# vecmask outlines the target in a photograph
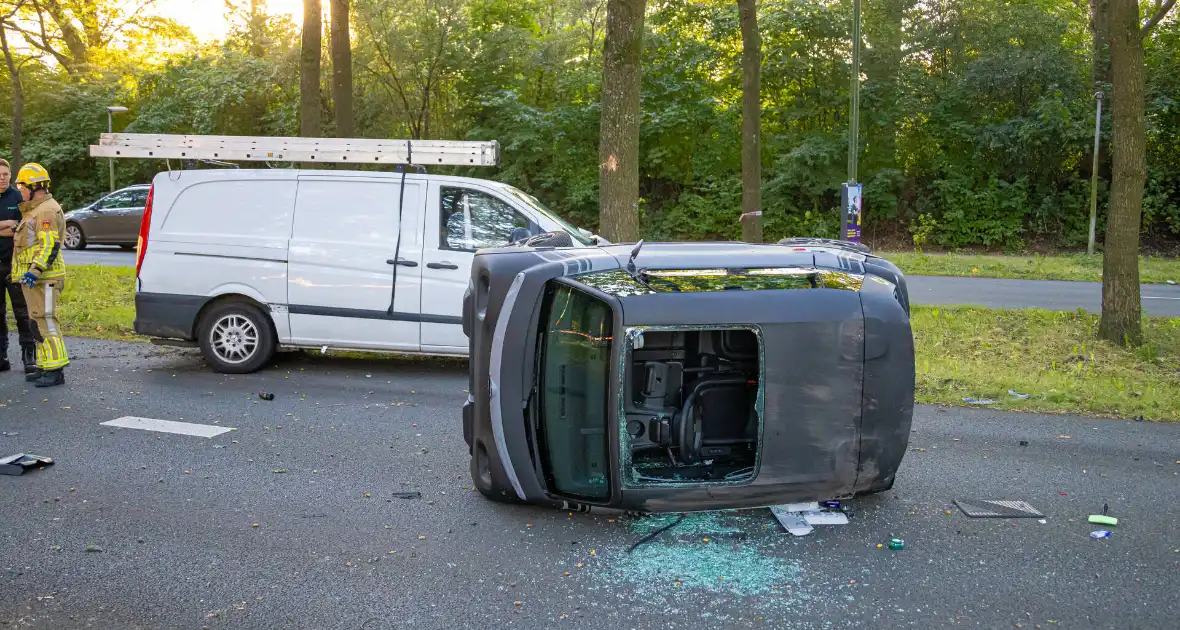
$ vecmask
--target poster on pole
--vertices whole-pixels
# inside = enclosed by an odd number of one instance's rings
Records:
[[[845,183],[842,187],[842,201],[841,240],[860,243],[861,236],[862,185]]]

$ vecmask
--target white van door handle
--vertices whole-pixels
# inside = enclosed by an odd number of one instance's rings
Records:
[[[427,266],[430,269],[440,269],[457,270],[459,267],[456,265],[445,261],[438,263],[428,263]]]
[[[418,267],[418,262],[411,260],[403,259],[399,259],[395,261],[394,259],[387,260],[387,264],[411,267]]]

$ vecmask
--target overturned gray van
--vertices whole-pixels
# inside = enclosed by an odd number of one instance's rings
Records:
[[[644,512],[756,507],[795,501],[848,497],[890,489],[907,448],[913,411],[914,353],[904,276],[894,265],[859,248],[835,242],[793,238],[770,246],[735,243],[644,243],[598,247],[550,247],[535,238],[523,245],[478,251],[464,302],[463,325],[470,342],[470,393],[462,411],[475,488],[491,499],[582,510],[597,506]]]

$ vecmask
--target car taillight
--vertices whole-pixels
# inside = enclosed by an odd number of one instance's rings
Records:
[[[154,184],[149,188],[149,192],[142,217],[137,244],[136,277],[139,278],[140,270],[147,249],[150,226],[154,192]]]

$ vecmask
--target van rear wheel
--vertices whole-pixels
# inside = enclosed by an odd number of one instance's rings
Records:
[[[199,338],[202,355],[220,373],[243,374],[258,370],[273,356],[276,346],[276,340],[266,315],[260,308],[248,303],[235,301],[222,303],[209,310],[201,320]]]

